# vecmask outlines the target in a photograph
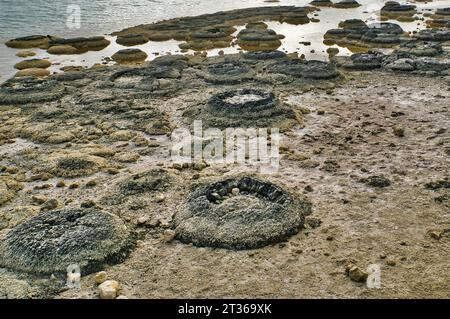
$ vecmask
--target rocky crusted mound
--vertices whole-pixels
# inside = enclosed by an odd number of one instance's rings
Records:
[[[226,38],[224,35],[229,36],[234,32],[233,25],[243,25],[250,22],[265,20],[284,22],[292,24],[302,24],[309,23],[308,13],[312,12],[315,8],[307,7],[285,6],[274,6],[270,7],[260,7],[240,9],[196,16],[172,19],[159,22],[153,24],[143,25],[126,29],[114,34],[121,36],[129,34],[138,34],[143,35],[153,41],[163,41],[172,39],[191,42],[190,39],[202,37],[204,35],[210,39],[215,37]],[[207,30],[214,30],[217,28],[221,29],[217,32],[211,32]]]
[[[117,52],[111,57],[113,60],[120,64],[137,63],[145,61],[145,60],[148,56],[145,52],[139,49],[133,48],[129,48],[131,49],[124,49]]]
[[[62,177],[66,177],[71,178],[91,175],[99,171],[104,166],[106,161],[102,158],[95,156],[91,156],[83,154],[69,154],[65,155],[56,155],[51,157],[50,160],[51,165],[50,172],[56,176]]]
[[[341,22],[339,25],[342,29],[332,29],[327,31],[324,36],[324,43],[328,45],[332,45],[336,44],[342,46],[351,48],[391,47],[400,44],[402,40],[407,40],[404,30],[399,25],[391,23],[384,23],[367,25],[362,20],[356,19],[352,19]]]
[[[223,129],[231,127],[245,127],[250,128],[254,127],[267,128],[279,128],[283,130],[302,123],[302,115],[279,101],[272,92],[255,89],[241,89],[237,90],[226,91],[215,95],[204,105],[187,110],[184,115],[191,123],[196,120],[202,120],[204,126]]]
[[[303,198],[290,193],[279,186],[253,177],[241,177],[228,179],[213,183],[207,183],[198,185],[189,196],[186,203],[175,216],[174,223],[177,238],[184,243],[191,243],[198,246],[203,246],[232,249],[253,249],[283,241],[295,234],[302,228],[305,216],[311,213],[311,204]]]
[[[120,89],[134,92],[134,97],[139,98],[155,95],[165,95],[177,91],[181,85],[177,79],[181,78],[181,73],[187,66],[187,57],[180,55],[173,55],[160,57],[154,60],[149,64],[139,68],[124,68],[115,72],[109,77],[109,81],[105,81],[102,85],[105,89]]]
[[[205,66],[200,66],[200,69],[196,72],[198,76],[202,78],[206,81],[210,83],[217,84],[237,84],[253,80],[255,75],[255,73],[250,66],[240,61],[233,60],[225,61],[207,65]]]
[[[237,42],[239,46],[243,49],[247,51],[273,51],[278,49],[282,45],[281,40],[285,36],[277,34],[274,30],[268,29],[268,26],[264,23],[256,23],[254,24],[248,24],[245,29],[239,32],[237,36]]]
[[[395,1],[387,1],[381,9],[380,13],[381,19],[385,21],[390,19],[394,19],[405,22],[410,22],[414,21],[414,15],[417,11],[416,5],[404,5],[399,3]]]
[[[128,196],[142,194],[162,190],[166,188],[170,182],[170,178],[168,174],[165,170],[161,169],[156,169],[146,172],[136,174],[130,177],[123,181],[119,185],[119,192],[124,196]]]
[[[331,7],[333,6],[333,2],[330,0],[314,0],[310,2],[311,5],[321,7]]]
[[[119,36],[116,41],[119,44],[125,46],[130,46],[141,45],[146,43],[150,40],[148,38],[142,35],[130,34],[129,35]]]
[[[96,209],[64,209],[64,210],[42,213],[17,226],[7,234],[5,239],[0,243],[0,266],[20,271],[37,274],[65,273],[68,266],[74,264],[78,264],[83,274],[94,271],[106,263],[118,262],[125,254],[131,243],[131,233],[118,217]]]
[[[40,48],[47,48],[50,40],[54,38],[53,37],[41,35],[33,35],[31,36],[23,37],[10,40],[5,43],[8,47],[19,49]]]
[[[95,37],[85,38],[85,37],[65,39],[52,39],[48,42],[48,46],[50,50],[54,45],[59,47],[64,46],[69,46],[75,48],[78,52],[76,53],[84,53],[90,51],[98,51],[102,50],[107,47],[111,42],[102,36],[97,36]]]
[[[443,42],[448,41],[450,40],[450,32],[449,30],[429,29],[423,29],[425,30],[421,30],[412,36],[416,39],[418,40],[427,41]]]
[[[439,42],[432,42],[416,40],[412,40],[401,44],[391,55],[385,55],[379,52],[358,53],[348,57],[337,57],[333,58],[333,62],[338,66],[350,70],[371,70],[381,68],[388,71],[403,72],[410,72],[416,74],[433,75],[447,75],[450,68],[450,59]]]
[[[294,59],[292,60],[284,60],[278,61],[272,64],[267,67],[267,71],[270,73],[282,74],[288,76],[290,76],[296,79],[302,78],[307,79],[330,79],[338,77],[339,73],[333,64],[321,61],[311,60],[307,61],[307,60]]]
[[[16,64],[15,65],[14,67],[19,70],[23,70],[33,68],[40,68],[45,69],[51,66],[51,62],[47,60],[43,59],[28,59],[30,60],[25,60],[20,62]]]
[[[446,7],[448,8],[441,8],[436,10],[434,14],[429,15],[425,15],[423,16],[427,16],[432,19],[426,21],[427,26],[433,28],[450,28],[450,7]]]
[[[244,53],[243,56],[244,59],[253,60],[265,60],[280,59],[285,58],[287,57],[286,53],[285,53],[281,51],[273,50],[271,51],[253,51]]]
[[[155,168],[150,170],[141,172],[121,179],[113,186],[112,190],[105,195],[101,200],[102,203],[106,205],[119,205],[126,202],[135,196],[138,197],[145,196],[150,198],[152,194],[166,190],[167,190],[173,181],[172,177],[167,170]]]
[[[236,31],[235,27],[224,25],[217,26],[193,32],[189,37],[186,42],[179,45],[182,50],[188,50],[190,49],[198,51],[207,50],[215,48],[225,48],[230,46],[232,39],[231,34]]]
[[[31,103],[50,102],[58,99],[65,95],[66,92],[61,84],[57,81],[53,79],[51,80],[46,80],[27,77],[22,79],[18,78],[11,78],[0,86],[0,105],[19,105]]]
[[[355,0],[343,0],[338,2],[333,5],[334,8],[344,9],[349,8],[356,8],[360,6],[362,6]]]

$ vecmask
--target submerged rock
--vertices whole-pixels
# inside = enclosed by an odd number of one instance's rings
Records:
[[[142,62],[146,60],[148,56],[145,52],[139,49],[131,48],[133,49],[124,49],[119,51],[114,54],[111,58],[118,63],[122,64],[131,63],[137,63]]]
[[[87,38],[83,37],[64,39],[53,39],[49,41],[49,49],[54,46],[64,46],[68,45],[77,49],[79,53],[83,53],[89,51],[99,51],[109,46],[110,42],[109,40],[102,36],[98,36],[94,37]]]
[[[277,34],[274,30],[267,29],[267,25],[263,24],[248,24],[245,30],[240,31],[237,37],[237,44],[243,49],[247,51],[273,51],[277,49],[281,46],[281,40],[285,36]]]
[[[136,34],[130,34],[128,35],[118,36],[116,42],[121,45],[126,46],[130,46],[141,45],[146,43],[150,40],[148,38],[142,35]]]
[[[385,22],[383,23],[367,25],[359,19],[352,19],[341,22],[339,25],[343,29],[332,29],[327,31],[324,36],[324,43],[328,45],[336,44],[342,46],[347,47],[350,49],[358,48],[389,47],[395,46],[401,43],[406,37],[405,33],[399,25]]]
[[[316,9],[309,7],[285,6],[268,6],[264,7],[246,8],[201,15],[192,17],[186,17],[166,20],[151,24],[142,25],[130,28],[114,33],[114,35],[122,36],[129,34],[139,34],[148,38],[153,41],[164,41],[172,39],[180,41],[186,41],[191,42],[192,37],[199,39],[224,39],[222,31],[228,36],[233,33],[232,25],[243,25],[252,22],[257,22],[262,20],[283,22],[293,24],[302,24],[309,23],[310,20],[307,15]],[[210,31],[215,29],[219,27],[220,31]]]
[[[28,273],[39,274],[65,273],[68,266],[75,264],[80,266],[83,274],[87,274],[101,268],[103,264],[119,262],[124,256],[131,243],[131,233],[119,218],[111,214],[95,209],[65,209],[57,211],[42,213],[21,224],[9,232],[0,244],[0,266]]]
[[[333,7],[336,8],[340,8],[344,9],[349,8],[356,8],[360,6],[362,6],[355,0],[341,0],[341,1],[334,3]]]
[[[198,51],[208,50],[216,48],[225,48],[230,46],[232,39],[231,34],[237,30],[233,27],[225,25],[221,26],[218,25],[213,27],[202,30],[195,31],[187,37],[187,42],[179,45],[180,48],[184,50],[188,50],[190,49]]]
[[[311,214],[311,205],[305,198],[292,194],[279,186],[253,177],[245,176],[244,177],[232,178],[213,183],[206,183],[196,186],[184,206],[175,214],[174,225],[176,233],[176,238],[185,243],[191,243],[197,246],[205,246],[232,249],[250,249],[259,248],[285,240],[299,231],[303,225],[305,216]],[[234,188],[239,188],[239,193],[235,195],[231,193]]]
[[[66,55],[77,54],[79,53],[78,49],[70,45],[66,45],[54,45],[47,49],[47,51],[49,54],[58,55]]]
[[[51,62],[47,60],[43,59],[28,59],[30,60],[25,60],[18,63],[14,66],[16,69],[21,70],[35,68],[42,69],[46,69],[51,66]]]
[[[49,41],[54,38],[50,37],[52,36],[37,35],[33,35],[31,36],[23,37],[10,40],[5,43],[5,45],[11,48],[21,49],[38,48],[44,48],[48,47]]]
[[[311,5],[321,7],[331,7],[333,6],[333,2],[330,0],[314,0],[310,2]]]
[[[381,19],[385,21],[390,19],[394,19],[405,22],[410,22],[414,21],[414,14],[417,13],[416,6],[414,5],[404,5],[399,3],[395,1],[387,1],[380,11]]]

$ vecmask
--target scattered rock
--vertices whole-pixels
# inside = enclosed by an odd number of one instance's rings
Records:
[[[370,177],[360,180],[364,183],[369,186],[377,188],[383,188],[387,187],[391,185],[391,181],[386,178],[382,176],[370,176]]]
[[[100,299],[116,299],[120,286],[118,282],[113,280],[108,280],[99,285],[98,290],[99,295]]]
[[[168,229],[164,231],[163,236],[164,241],[168,243],[173,241],[174,240],[176,236],[176,232],[173,230]]]
[[[107,273],[104,271],[102,271],[95,274],[95,280],[96,284],[100,285],[104,283],[107,279]]]
[[[368,273],[357,266],[352,264],[351,264],[347,266],[346,271],[351,280],[357,282],[364,282],[366,281],[368,277]]]

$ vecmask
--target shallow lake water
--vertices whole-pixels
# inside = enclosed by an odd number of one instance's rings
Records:
[[[115,43],[115,37],[107,35],[124,28],[141,24],[155,22],[165,19],[249,7],[283,5],[305,6],[310,0],[283,0],[273,3],[256,0],[243,1],[235,0],[224,0],[220,1],[204,0],[185,1],[177,0],[152,1],[148,0],[112,1],[59,0],[55,1],[33,0],[1,0],[0,6],[0,81],[4,81],[15,74],[14,64],[24,59],[15,56],[18,50],[8,48],[2,43],[12,38],[35,34],[49,34],[64,37],[106,35],[111,42],[109,46],[101,51],[75,55],[56,56],[50,55],[45,50],[33,49],[37,54],[34,58],[49,58],[53,64],[50,70],[59,73],[62,66],[79,66],[90,67],[108,57],[124,47]],[[352,18],[358,18],[370,23],[378,21],[377,13],[385,1],[379,0],[358,0],[362,7],[350,9],[322,8],[313,15],[321,21],[298,26],[270,21],[266,21],[270,28],[281,34],[286,35],[279,50],[303,54],[309,59],[325,60],[328,56],[325,50],[330,47],[323,44],[323,34],[328,30],[337,27],[340,21]],[[172,40],[161,42],[151,42],[137,46],[149,55],[148,60],[154,59],[157,55],[180,52],[179,41]],[[431,12],[432,9],[450,6],[450,0],[440,0],[426,3],[410,1],[399,1],[404,4],[413,3],[419,7],[419,18],[425,12]],[[80,28],[68,28],[67,22],[71,5],[79,5],[81,21]],[[419,20],[409,23],[402,23],[390,20],[399,24],[407,31],[414,31],[425,27],[424,21]],[[238,46],[222,49],[226,53],[237,53]],[[352,53],[347,49],[338,47],[341,55]],[[208,55],[217,55],[221,49],[208,50]],[[300,44],[300,42],[311,42],[311,45]]]

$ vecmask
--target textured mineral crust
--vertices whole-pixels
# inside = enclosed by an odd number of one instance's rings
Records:
[[[111,57],[112,59],[120,64],[137,63],[142,62],[146,60],[148,56],[145,52],[139,49],[131,48],[133,49],[124,49],[117,52]]]
[[[34,35],[32,36],[23,37],[19,38],[10,40],[6,42],[6,46],[13,48],[19,49],[40,48],[47,48],[49,43],[49,41],[53,39],[53,37],[41,35]]]
[[[400,44],[402,41],[407,39],[406,34],[399,25],[392,23],[385,22],[377,24],[372,24],[368,25],[362,21],[357,19],[342,21],[340,24],[341,29],[332,29],[327,31],[324,36],[324,43],[328,45],[337,44],[337,45],[347,47],[352,50],[361,50],[361,48],[386,47],[392,47]]]
[[[294,126],[302,124],[302,114],[281,103],[274,94],[270,92],[256,89],[242,89],[222,92],[213,96],[203,105],[196,108],[188,109],[184,114],[190,121],[201,120],[204,127],[219,128],[223,129],[236,127],[255,128],[277,128],[285,130]]]
[[[76,264],[82,267],[84,273],[89,273],[104,264],[111,262],[116,262],[123,257],[125,250],[130,246],[130,232],[120,219],[113,215],[94,209],[67,209],[42,213],[11,230],[0,243],[0,265],[14,270],[36,274],[48,274],[66,272],[69,266]]]
[[[311,204],[305,199],[291,194],[279,186],[253,177],[243,176],[245,177],[232,178],[217,182],[197,186],[188,197],[187,202],[174,217],[174,226],[178,239],[185,243],[193,243],[194,245],[233,249],[253,249],[280,242],[297,233],[303,225],[305,216],[311,214]]]
[[[57,47],[66,46],[74,47],[77,51],[77,53],[84,53],[90,51],[98,51],[102,50],[108,46],[111,42],[102,36],[97,36],[95,37],[86,38],[82,37],[78,38],[60,39],[51,39],[48,43],[49,50],[52,50],[52,47],[57,46]]]
[[[237,44],[243,49],[247,51],[274,51],[278,49],[281,45],[281,40],[285,36],[277,34],[274,30],[268,29],[266,24],[262,23],[256,24],[248,24],[245,29],[239,32],[237,36]]]
[[[399,3],[395,1],[387,1],[380,11],[381,19],[385,21],[391,19],[395,19],[399,21],[405,22],[409,22],[414,21],[414,16],[417,11],[416,5],[404,5]]]

